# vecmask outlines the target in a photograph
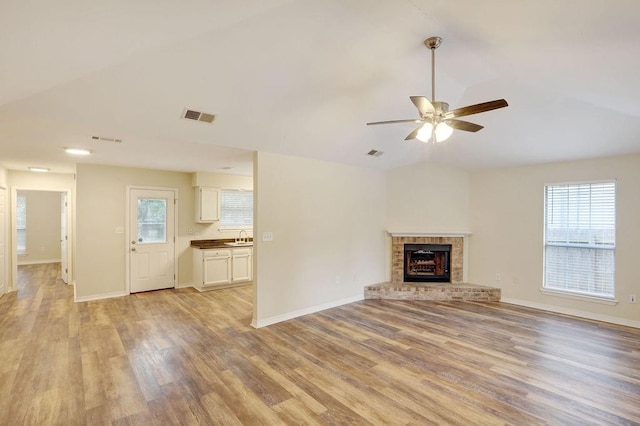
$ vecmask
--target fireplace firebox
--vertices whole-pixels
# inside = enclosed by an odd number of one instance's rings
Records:
[[[451,282],[450,269],[450,259],[451,245],[447,244],[404,244],[404,282]]]

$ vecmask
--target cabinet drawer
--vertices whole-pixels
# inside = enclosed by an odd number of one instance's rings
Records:
[[[231,250],[226,249],[222,249],[220,250],[204,250],[203,253],[203,257],[205,258],[220,257],[231,257]]]
[[[252,254],[252,249],[250,248],[236,248],[234,249],[233,250],[233,256],[248,256]]]

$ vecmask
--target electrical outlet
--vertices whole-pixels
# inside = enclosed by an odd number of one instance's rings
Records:
[[[632,303],[636,303],[636,294],[630,294],[629,297],[629,302]]]
[[[501,280],[501,275],[500,273],[496,273],[495,276],[495,281],[498,282]]]

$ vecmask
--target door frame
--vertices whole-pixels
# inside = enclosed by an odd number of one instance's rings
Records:
[[[4,192],[4,217],[0,224],[4,232],[2,233],[3,237],[4,251],[3,265],[0,269],[4,275],[0,277],[0,284],[4,285],[4,290],[0,291],[0,297],[12,290],[9,281],[9,259],[12,252],[10,247],[9,230],[9,219],[11,216],[9,207],[10,203],[9,202],[10,194],[6,187],[0,185],[0,192]]]
[[[67,242],[67,254],[66,252],[68,275],[69,279],[67,285],[75,285],[75,279],[73,259],[73,252],[75,249],[75,244],[74,207],[73,191],[67,188],[20,186],[11,186],[11,243],[9,247],[11,251],[11,287],[6,291],[18,291],[17,278],[18,257],[16,245],[17,243],[16,217],[17,201],[17,191],[34,191],[45,192],[66,193],[67,201],[67,210],[66,214],[67,234],[70,237]],[[61,252],[61,256],[65,255]]]
[[[178,235],[179,192],[179,188],[133,185],[126,185],[125,228],[125,238],[124,243],[126,255],[125,258],[126,294],[131,294],[131,272],[130,249],[129,242],[131,237],[130,234],[130,223],[131,219],[130,208],[130,199],[132,190],[153,190],[172,191],[174,195],[174,254],[173,258],[174,262],[174,269],[176,277],[174,289],[179,287],[178,250],[177,252]]]

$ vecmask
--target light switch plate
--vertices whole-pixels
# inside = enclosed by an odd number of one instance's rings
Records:
[[[274,237],[273,232],[263,232],[262,237],[262,241],[264,242],[268,242],[273,241]]]

